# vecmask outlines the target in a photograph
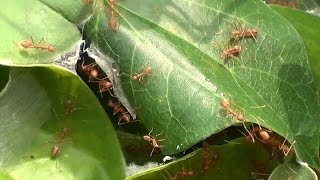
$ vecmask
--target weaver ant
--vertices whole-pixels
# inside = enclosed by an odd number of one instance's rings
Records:
[[[246,127],[245,122],[244,124],[245,118],[244,120],[244,116],[240,111],[239,113],[231,109],[230,101],[227,99],[222,99],[220,103],[221,107],[226,110],[228,114],[232,115],[234,117],[239,121],[242,122],[245,129],[249,134],[252,139],[253,143],[254,142],[254,138],[251,134]]]
[[[222,51],[221,58],[225,59],[224,60],[231,57],[238,56],[241,50],[241,47],[237,45],[236,46],[230,47],[226,48],[228,49]]]
[[[121,114],[126,112],[126,110],[120,103],[116,103],[111,100],[109,100],[107,104],[107,106],[113,109],[113,115],[117,114],[119,111]]]
[[[63,140],[67,134],[69,130],[68,128],[64,127],[61,131],[61,132],[58,137],[55,144],[52,149],[51,152],[51,156],[55,158],[56,157],[58,156],[60,152],[60,148],[63,141]]]
[[[183,171],[178,171],[172,178],[170,175],[170,180],[175,180],[179,178],[177,177],[181,177],[182,178],[186,176],[193,176],[194,174],[193,170],[187,170],[189,171],[181,170]]]
[[[74,107],[74,105],[72,101],[73,100],[67,99],[64,103],[63,100],[60,96],[60,100],[61,104],[64,104],[64,116],[66,117],[70,115],[75,111],[80,109],[82,108],[78,108]]]
[[[89,81],[90,83],[93,79],[97,79],[98,75],[98,72],[96,68],[94,67],[98,64],[94,63],[91,63],[87,65],[84,65],[84,60],[80,66],[79,70],[83,73],[87,75],[89,77]]]
[[[129,113],[127,111],[120,103],[116,103],[111,100],[109,100],[107,104],[107,106],[113,109],[113,115],[118,114],[116,113],[120,113],[118,124],[119,125],[126,124],[126,123],[138,121],[138,120],[131,121],[131,117]]]
[[[152,151],[151,151],[150,155],[151,157],[155,149],[159,149],[160,148],[164,146],[158,144],[159,141],[164,141],[164,139],[156,140],[155,138],[160,135],[162,134],[162,133],[155,135],[157,136],[152,136],[151,134],[153,130],[153,128],[149,133],[148,135],[143,136],[143,139],[149,142],[153,147]]]
[[[288,156],[292,148],[296,141],[295,141],[289,146],[286,144],[287,138],[283,139],[285,140],[282,140],[283,138],[277,136],[271,132],[267,132],[267,130],[260,127],[253,127],[251,131],[250,129],[249,135],[252,136],[251,134],[259,140],[268,150],[272,149],[272,157],[277,146],[284,156]],[[248,139],[247,137],[246,135],[246,139]],[[253,141],[254,143],[254,140]]]
[[[136,81],[139,80],[137,81],[142,81],[147,75],[151,75],[152,74],[152,70],[151,66],[148,66],[144,68],[138,73],[136,73],[132,76],[132,80]]]
[[[114,11],[115,9],[115,0],[109,0],[110,7],[109,12],[109,16],[110,16],[108,21],[108,25],[109,27],[112,31],[116,31],[116,30],[118,26],[118,25],[115,15]]]
[[[203,142],[202,144],[203,148],[205,154],[204,155],[203,161],[201,167],[200,175],[204,175],[208,170],[213,163],[215,161],[219,159],[220,158],[218,153],[216,153],[212,155],[212,152],[211,152],[209,144],[204,141]]]
[[[251,37],[256,41],[257,34],[257,30],[253,28],[252,29],[236,30],[234,30],[231,32],[232,38],[236,39],[237,38],[251,38]]]
[[[72,102],[69,98],[65,103],[64,115],[66,116],[70,115],[73,111],[72,106]]]
[[[90,81],[93,82],[98,82],[99,84],[99,92],[101,96],[102,97],[103,97],[102,94],[103,92],[108,91],[109,91],[110,95],[113,96],[111,92],[110,91],[113,87],[112,81],[111,83],[108,79],[107,81],[108,78],[107,77],[102,79],[95,78],[99,80],[100,81]]]
[[[242,122],[244,122],[245,118],[244,120],[244,115],[242,113],[238,113],[231,109],[230,105],[230,101],[227,99],[222,99],[220,103],[220,104],[222,107],[223,108],[227,111],[228,114],[230,114],[238,120]]]
[[[52,45],[47,45],[41,44],[44,40],[44,38],[41,39],[38,44],[34,44],[33,38],[31,37],[30,36],[31,40],[31,41],[26,40],[20,43],[21,46],[26,49],[29,48],[33,48],[41,50],[46,50],[50,52],[54,52],[55,51],[55,47]]]
[[[270,134],[266,131],[268,130],[261,128],[260,126],[258,127],[253,127],[250,131],[250,133],[254,135],[255,138],[256,136],[256,140],[257,138],[260,142],[264,143],[270,139]]]

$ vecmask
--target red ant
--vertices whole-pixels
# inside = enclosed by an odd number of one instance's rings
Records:
[[[232,38],[236,39],[237,38],[248,38],[252,37],[256,42],[257,32],[257,30],[253,28],[252,29],[236,30],[235,30],[231,32]]]
[[[56,145],[54,145],[51,151],[51,156],[55,158],[59,155],[60,151],[60,146]]]
[[[56,141],[56,143],[53,147],[51,151],[51,157],[55,158],[59,155],[60,151],[61,143],[62,145],[63,140],[67,134],[69,130],[68,128],[64,127],[61,132]]]
[[[110,95],[113,96],[111,92],[110,91],[113,87],[112,81],[111,83],[109,80],[105,80],[109,78],[102,78],[104,79],[99,79],[101,80],[97,81],[99,84],[99,91],[102,98],[102,93],[106,91],[109,91]]]
[[[41,39],[38,44],[34,44],[33,38],[31,36],[31,41],[27,41],[27,40],[22,42],[20,45],[24,48],[26,49],[29,48],[33,48],[41,50],[46,50],[50,52],[54,52],[55,51],[55,47],[52,45],[47,45],[41,44],[44,40],[44,38]]]
[[[221,58],[225,59],[231,57],[238,56],[241,50],[241,47],[237,45],[236,46],[230,47],[229,47],[225,50],[222,51]]]
[[[201,166],[201,170],[200,174],[203,175],[206,173],[212,164],[212,163],[220,158],[218,153],[216,153],[212,155],[212,152],[211,152],[209,144],[204,141],[203,140],[202,146],[205,154],[204,155],[203,161]]]
[[[127,111],[123,108],[125,107],[122,107],[120,103],[116,103],[111,100],[109,100],[107,104],[108,106],[109,107],[113,109],[114,111],[113,110],[113,115],[117,114],[119,111],[121,114],[126,112]]]
[[[143,136],[143,139],[149,142],[153,147],[152,151],[151,151],[150,155],[151,157],[155,149],[159,149],[160,148],[164,146],[158,144],[159,141],[164,141],[164,139],[158,140],[155,139],[155,137],[156,137],[162,134],[162,133],[159,134],[155,136],[152,136],[151,134],[153,130],[153,128],[149,133],[148,135]]]
[[[65,103],[65,108],[64,115],[67,116],[71,114],[73,110],[72,107],[72,102],[69,98]]]
[[[71,100],[69,99],[64,102],[66,103],[63,103],[62,97],[61,99],[60,97],[61,104],[64,104],[64,114],[66,116],[68,116],[75,111],[79,109],[82,109],[80,108],[73,107],[73,104]]]
[[[186,171],[182,170],[183,171],[178,171],[172,178],[170,175],[170,179],[172,180],[176,180],[179,176],[182,178],[186,176],[193,176],[194,174],[193,170]]]
[[[91,63],[87,65],[84,65],[84,60],[80,66],[80,71],[88,76],[89,76],[89,80],[91,83],[91,80],[96,79],[97,79],[98,75],[98,72],[96,68],[94,67],[98,64],[94,63]]]
[[[254,138],[248,130],[245,125],[244,120],[245,122],[244,116],[243,114],[239,112],[239,113],[231,109],[230,101],[227,99],[222,99],[220,103],[220,104],[227,112],[229,114],[236,118],[238,121],[242,122],[245,129],[249,134],[252,139],[253,143],[254,142]]]
[[[270,135],[264,128],[263,130],[260,126],[258,127],[253,127],[251,131],[250,129],[250,133],[254,134],[254,138],[255,137],[260,141],[263,143],[264,143],[270,139]]]
[[[107,104],[108,106],[109,107],[113,109],[113,115],[118,114],[116,113],[120,113],[118,124],[119,125],[137,121],[138,120],[132,121],[131,122],[131,117],[130,115],[124,107],[119,103],[115,103],[111,100],[109,100]]]
[[[108,21],[108,25],[109,27],[112,31],[116,31],[117,26],[118,26],[114,11],[115,9],[115,0],[109,0],[110,7],[109,12],[109,16],[110,16]]]
[[[263,129],[260,127],[253,127],[251,131],[250,129],[249,135],[252,136],[251,133],[261,142],[269,149],[272,148],[273,150],[272,155],[272,157],[276,148],[274,147],[278,147],[278,149],[282,152],[284,156],[287,156],[291,150],[295,141],[290,145],[290,147],[286,144],[287,138],[286,138],[282,143],[281,138],[277,137],[273,134],[269,132],[268,134],[267,130]],[[253,141],[254,143],[254,140]]]
[[[152,74],[152,70],[151,66],[148,66],[144,68],[138,73],[136,73],[132,76],[132,80],[136,81],[139,80],[137,81],[142,81],[144,78],[145,77],[148,75],[151,75]]]
[[[222,102],[221,100],[220,104],[222,107],[223,108],[229,113],[227,114],[230,114],[238,120],[242,122],[244,122],[245,118],[244,120],[244,115],[242,113],[238,113],[231,109],[230,105],[230,101],[227,99],[222,99]]]

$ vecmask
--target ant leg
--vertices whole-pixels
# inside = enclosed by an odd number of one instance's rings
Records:
[[[138,122],[140,120],[131,120],[133,121],[120,123],[119,124],[120,120],[118,123],[118,125],[120,125],[134,122]],[[159,140],[158,139],[158,141],[159,141]]]
[[[282,151],[286,157],[288,155],[291,149],[295,143],[297,141],[294,141],[290,146],[288,150],[287,151],[286,153],[284,148],[283,150],[282,148]]]
[[[34,45],[34,41],[32,37],[33,36],[30,37],[32,44],[33,47]]]
[[[56,164],[55,164],[57,171],[58,169],[60,173],[61,171],[61,169],[59,167],[60,159],[59,156],[56,160]]]
[[[250,132],[251,131],[247,131],[249,130],[247,129],[244,122],[242,122],[245,129],[249,134],[252,139],[253,143],[255,142],[254,138]]]
[[[44,37],[42,37],[38,44],[39,45],[42,43],[40,42],[44,42]]]
[[[251,35],[255,41],[256,43],[257,41],[257,40],[251,31],[249,31]]]
[[[150,137],[153,130],[153,126],[151,130],[148,134]]]
[[[285,145],[285,143],[287,139],[287,136],[281,145],[279,145],[279,150],[282,150],[284,145]]]
[[[150,157],[151,157],[154,151],[155,147],[153,147],[152,152],[151,150]]]
[[[156,137],[162,134],[163,132],[160,133],[154,136],[155,137]]]

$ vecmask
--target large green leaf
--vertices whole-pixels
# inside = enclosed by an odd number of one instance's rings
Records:
[[[319,73],[320,65],[320,53],[319,55],[320,49],[320,39],[319,35],[320,23],[320,17],[302,11],[294,10],[287,8],[276,6],[271,6],[273,10],[274,10],[280,14],[288,20],[294,27],[299,33],[303,40],[307,51],[311,66],[315,79],[315,83],[317,86],[318,91],[320,88],[320,71]]]
[[[194,175],[189,177],[185,177],[182,179],[255,179],[266,178],[279,163],[276,159],[269,160],[269,153],[259,144],[255,144],[245,141],[244,138],[240,138],[221,146],[214,146],[210,147],[210,152],[203,151],[203,149],[197,150],[178,160],[168,164],[128,177],[127,180],[145,180],[150,179],[157,180],[170,179],[169,176],[173,177],[176,173],[183,170],[186,171],[192,170]],[[209,157],[218,157],[218,159],[214,160],[205,173],[202,173],[202,165],[206,154]]]
[[[51,65],[42,65],[55,63],[69,65],[74,68],[76,58],[69,58],[76,55],[77,45],[81,35],[76,25],[69,22],[78,23],[86,17],[91,10],[93,4],[85,6],[80,1],[58,2],[54,4],[49,2],[43,3],[36,0],[20,0],[18,1],[6,1],[2,3],[3,7],[0,11],[0,47],[0,64],[14,65],[19,66],[14,68],[1,66],[0,71],[0,87],[2,91],[0,95],[0,119],[1,139],[0,166],[15,179],[41,179],[45,178],[60,179],[124,179],[124,162],[116,135],[108,117],[95,96],[77,75],[65,69],[61,69]],[[53,45],[57,49],[53,52],[36,49],[23,49],[20,44],[24,41],[31,41],[31,36],[37,46],[41,38],[45,38],[41,45]],[[57,158],[52,158],[50,153],[54,145],[59,145],[60,153]],[[59,135],[64,127],[68,127],[69,131],[60,145]],[[64,106],[69,99],[73,104],[69,109]],[[27,68],[18,65],[31,65]],[[68,55],[64,56],[67,51]]]
[[[46,5],[36,0],[20,0],[16,1],[4,0],[2,3],[2,7],[0,11],[0,52],[1,64],[10,64],[25,65],[34,64],[53,63],[55,59],[62,55],[62,54],[76,46],[80,37],[80,33],[76,26],[71,23],[60,14]],[[48,45],[52,45],[57,49],[53,52],[49,52],[45,50],[31,49],[25,49],[20,45],[24,41],[31,41],[31,36],[33,39],[35,44],[38,44],[43,37],[45,41],[40,44]]]
[[[10,175],[16,179],[40,179],[45,177],[55,179],[124,179],[124,163],[119,144],[116,137],[113,127],[95,96],[91,91],[78,77],[71,73],[52,66],[28,68],[11,68],[2,66],[0,70],[1,74],[1,82],[5,81],[8,77],[7,85],[2,89],[0,96],[0,117],[1,141],[0,164]],[[60,147],[61,151],[57,158],[51,158],[51,150],[54,145],[57,145],[59,133],[63,127],[70,128]],[[73,104],[71,108],[65,108],[65,102],[70,99]]]
[[[137,112],[141,121],[154,135],[163,132],[157,138],[165,140],[160,143],[165,154],[171,154],[185,150],[197,142],[229,126],[239,123],[236,119],[226,115],[220,105],[220,101],[224,98],[232,98],[232,108],[244,113],[247,122],[258,123],[287,138],[291,144],[295,141],[294,148],[299,160],[308,163],[312,166],[319,167],[318,152],[314,150],[319,147],[318,132],[318,105],[306,49],[300,36],[287,21],[269,8],[261,0],[237,0],[215,1],[206,0],[194,1],[182,0],[138,1],[125,0],[116,2],[116,16],[119,26],[115,32],[108,28],[107,12],[96,11],[85,27],[85,35],[103,52],[113,57],[120,70],[118,77],[122,80],[113,84],[121,84],[130,102]],[[242,28],[256,28],[258,32],[257,41],[250,39],[243,39],[237,42],[243,49],[238,58],[234,58],[224,61],[220,58],[222,50],[227,48],[230,38],[230,33],[234,28],[234,24],[240,24]],[[141,82],[133,81],[130,76],[147,66],[151,66],[153,72]]]
[[[297,164],[293,163],[286,163],[278,166],[272,173],[269,178],[269,180],[287,179],[302,180],[308,179],[309,180],[316,180],[318,179],[316,174],[310,167]]]

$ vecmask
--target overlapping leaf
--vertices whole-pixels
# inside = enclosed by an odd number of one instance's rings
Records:
[[[79,1],[73,1],[72,6],[68,6],[71,1],[67,3],[46,4],[35,0],[2,1],[3,6],[0,11],[0,65],[11,65],[17,67],[0,66],[0,101],[1,141],[0,166],[4,173],[0,176],[10,176],[16,179],[41,179],[49,177],[53,179],[124,179],[124,163],[119,144],[112,125],[105,112],[90,89],[85,85],[79,77],[72,72],[52,65],[42,65],[51,63],[69,65],[75,69],[76,55],[76,46],[82,36],[76,25],[69,22],[66,18],[76,23],[80,22],[89,13],[92,6],[86,7]],[[34,45],[45,47],[51,45],[55,47],[55,52],[33,48],[24,49],[20,44],[24,41],[30,41],[34,39]],[[59,146],[60,152],[55,159],[51,157],[51,150],[54,145]],[[70,129],[65,138],[59,139],[59,133],[64,126]],[[73,104],[67,108],[65,104],[68,99]],[[38,43],[43,37],[44,41]],[[26,65],[30,67],[20,67]]]
[[[319,166],[316,149],[318,148],[318,106],[315,93],[312,76],[305,47],[299,35],[287,21],[271,10],[262,2],[258,0],[240,0],[214,1],[204,0],[198,1],[170,0],[150,1],[118,1],[115,9],[119,26],[116,32],[108,28],[107,12],[97,11],[85,27],[85,33],[104,53],[112,56],[120,69],[121,85],[130,101],[135,108],[142,122],[156,134],[163,132],[158,138],[166,140],[161,142],[164,152],[170,154],[184,150],[210,135],[239,122],[226,114],[220,106],[220,101],[224,98],[231,98],[233,110],[244,113],[247,122],[258,123],[287,138],[291,144],[295,141],[294,148],[300,161],[306,162],[313,166]],[[251,39],[243,39],[230,43],[230,32],[235,29],[234,24],[238,25],[238,30],[246,28],[256,28],[258,32],[257,40]],[[220,58],[222,50],[238,44],[242,49],[239,56],[224,61]],[[148,66],[152,67],[153,72],[141,82],[132,80],[130,76]]]

